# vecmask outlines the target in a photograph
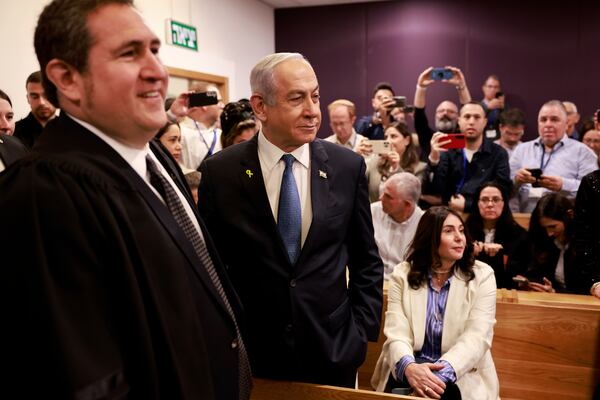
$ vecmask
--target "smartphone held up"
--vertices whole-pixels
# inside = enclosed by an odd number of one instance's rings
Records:
[[[466,147],[466,139],[464,134],[446,134],[446,137],[441,140],[445,141],[450,140],[450,142],[443,145],[441,147],[445,149],[461,149]]]
[[[189,94],[188,99],[188,105],[190,108],[195,107],[214,105],[218,103],[218,97],[216,91],[208,91],[206,92],[197,92]]]
[[[453,71],[447,68],[433,68],[429,77],[433,80],[437,81],[448,80],[452,79],[453,75]]]

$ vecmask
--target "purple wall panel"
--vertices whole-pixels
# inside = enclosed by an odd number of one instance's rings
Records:
[[[406,0],[334,6],[279,9],[275,12],[277,51],[299,51],[307,56],[315,68],[321,85],[324,120],[319,136],[330,134],[325,107],[333,98],[348,98],[357,104],[359,116],[371,112],[370,99],[372,87],[379,81],[391,81],[398,95],[405,95],[411,104],[418,74],[429,66],[455,65],[464,71],[473,99],[482,99],[481,86],[486,76],[493,72],[501,78],[509,105],[522,108],[527,114],[526,138],[537,137],[536,118],[541,103],[554,98],[575,101],[583,117],[591,115],[600,104],[600,30],[597,23],[600,4],[580,1],[539,3],[510,0],[502,2],[480,2],[461,0],[450,2],[435,0]],[[443,99],[457,100],[455,88],[436,83],[428,91],[428,113],[432,119],[435,107]]]
[[[345,98],[357,103],[366,101],[371,98],[367,91],[366,76],[367,78],[366,60],[365,7],[361,4],[355,5],[318,7],[276,10],[275,36],[287,38],[281,42],[277,40],[276,47],[278,52],[302,52],[312,64],[318,77],[321,95],[321,109],[324,117],[319,133],[322,137],[330,135],[326,106],[335,99]]]

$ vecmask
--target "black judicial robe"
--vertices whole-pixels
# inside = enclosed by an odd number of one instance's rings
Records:
[[[9,338],[3,342],[2,361],[11,370],[2,377],[2,393],[16,393],[15,398],[105,399],[238,399],[238,351],[234,324],[204,269],[200,267],[192,246],[165,207],[146,184],[111,147],[63,113],[49,124],[31,153],[0,176],[0,241],[2,249],[0,286],[5,299],[2,303],[3,326]],[[199,219],[209,249],[235,312],[241,311],[203,224]],[[159,160],[168,167],[171,161],[158,154]],[[181,176],[173,171],[173,177],[179,184]]]

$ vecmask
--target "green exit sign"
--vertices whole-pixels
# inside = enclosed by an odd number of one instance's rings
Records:
[[[166,39],[167,43],[197,51],[198,50],[197,37],[197,31],[195,27],[188,25],[170,19],[166,19]]]

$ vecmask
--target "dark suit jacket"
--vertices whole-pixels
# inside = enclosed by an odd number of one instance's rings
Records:
[[[599,208],[600,200],[600,170],[596,170],[583,178],[579,187],[576,199],[574,225],[574,245],[577,256],[576,265],[581,278],[581,292],[587,294],[591,288],[596,282],[600,282],[600,231],[598,228],[600,221],[600,212]]]
[[[496,280],[496,284],[498,288],[517,288],[518,284],[511,279],[517,275],[526,275],[531,258],[531,246],[528,237],[527,231],[520,226],[515,221],[515,223],[503,229],[497,225],[494,242],[503,246],[494,257],[488,256],[485,252],[481,252],[477,257],[477,259],[489,265],[493,268]],[[474,229],[467,219],[466,225],[473,240],[480,241],[485,241],[485,234],[483,229]]]
[[[250,141],[230,147],[205,160],[201,166],[202,178],[199,190],[199,208],[223,258],[244,307],[247,327],[246,341],[254,374],[259,377],[296,380],[347,386],[354,385],[355,371],[364,359],[368,340],[377,340],[381,316],[383,268],[374,240],[363,158],[337,145],[317,139],[310,144],[310,184],[313,218],[309,232],[296,265],[290,263],[268,201],[257,152],[258,141],[255,136]],[[347,286],[346,265],[349,271],[349,281]]]
[[[233,344],[236,337],[235,326],[188,240],[164,205],[135,171],[106,143],[68,117],[64,115],[49,123],[32,152],[0,177],[0,219],[4,227],[0,231],[0,243],[4,243],[0,291],[15,300],[10,303],[2,302],[10,339],[3,343],[12,351],[4,360],[12,369],[4,390],[14,389],[25,398],[51,398],[206,399],[238,399],[238,350]],[[206,231],[199,221],[217,270],[223,269]],[[221,277],[235,311],[240,311],[228,280]],[[160,162],[168,168],[171,161],[157,153]],[[181,177],[174,171],[172,175],[177,183]]]
[[[14,137],[4,134],[0,134],[0,159],[3,163],[6,168],[20,158],[27,154],[27,148],[22,144],[20,140]]]
[[[31,111],[26,117],[16,122],[15,127],[14,136],[20,139],[25,146],[29,149],[31,149],[42,133],[44,128],[40,123],[35,117]]]

